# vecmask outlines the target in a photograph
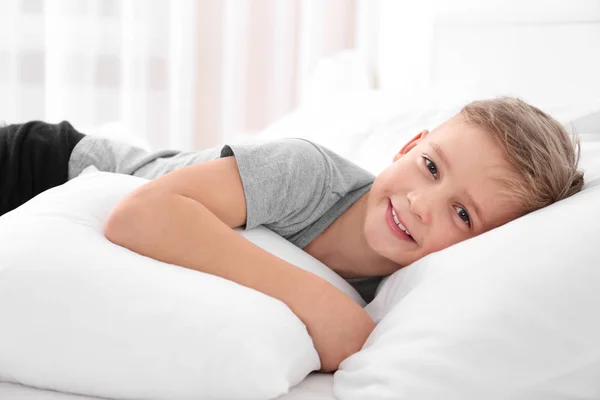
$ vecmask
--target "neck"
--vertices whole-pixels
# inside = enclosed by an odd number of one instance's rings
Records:
[[[383,275],[383,271],[395,270],[399,268],[395,263],[373,251],[368,244],[364,235],[364,224],[369,191],[349,208],[331,225],[308,245],[303,249],[325,264],[343,278],[351,278],[377,276]]]

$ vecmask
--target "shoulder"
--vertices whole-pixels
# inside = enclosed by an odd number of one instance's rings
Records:
[[[255,174],[260,172],[267,173],[274,179],[283,175],[293,176],[295,180],[306,180],[314,183],[319,182],[329,188],[332,192],[343,195],[352,190],[371,184],[374,179],[374,175],[351,161],[328,148],[312,141],[300,138],[288,138],[270,141],[263,141],[224,146],[221,150],[221,157],[236,156],[241,175],[245,175],[245,171],[251,171]]]
[[[270,141],[258,141],[247,143],[226,145],[222,147],[220,157],[235,156],[241,174],[244,175],[245,171],[250,171],[254,174],[269,174],[273,179],[287,175],[310,177],[311,175],[316,178],[329,175],[329,160],[317,145],[303,139],[293,138],[287,138]]]
[[[242,156],[250,154],[258,158],[276,158],[282,156],[305,159],[324,160],[324,155],[319,146],[307,140],[299,138],[287,138],[283,139],[266,141],[259,141],[237,144],[229,144],[222,147],[221,152],[221,157],[234,156]]]
[[[326,162],[329,168],[329,172],[333,183],[333,187],[334,191],[338,191],[344,194],[349,191],[371,184],[375,178],[373,174],[347,158],[328,148],[317,143],[306,140],[306,142],[313,146],[320,154]]]

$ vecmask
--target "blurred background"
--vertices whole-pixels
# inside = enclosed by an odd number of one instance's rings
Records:
[[[38,119],[54,122],[69,120],[78,130],[96,129],[132,135],[149,147],[160,148],[198,149],[252,137],[294,111],[346,101],[352,96],[362,99],[357,109],[395,107],[399,110],[433,100],[454,102],[501,94],[522,96],[533,103],[561,110],[583,104],[579,111],[600,99],[600,24],[600,0],[447,0],[4,0],[0,1],[0,119],[10,123]],[[385,102],[379,102],[383,93],[390,94]],[[336,118],[342,120],[350,108]]]
[[[342,50],[355,47],[358,2],[350,0],[315,1],[287,0],[3,0],[0,4],[0,119],[11,121],[42,119],[50,121],[69,120],[77,127],[113,122],[123,122],[145,135],[153,147],[193,148],[210,146],[230,139],[235,135],[252,134],[293,109],[302,101],[304,84],[320,58]]]

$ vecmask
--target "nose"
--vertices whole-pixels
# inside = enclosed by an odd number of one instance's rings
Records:
[[[415,191],[412,191],[407,193],[407,198],[409,205],[409,210],[414,214],[418,216],[421,221],[425,224],[429,224],[431,221],[431,205],[426,197],[420,193]]]

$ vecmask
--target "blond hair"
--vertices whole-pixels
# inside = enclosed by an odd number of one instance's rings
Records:
[[[475,101],[463,107],[459,114],[468,122],[485,130],[493,135],[500,145],[507,159],[519,178],[505,181],[511,196],[520,204],[523,215],[568,197],[580,191],[584,182],[583,173],[577,166],[580,156],[580,142],[576,135],[571,136],[560,123],[539,109],[517,98],[503,97],[501,98]]]

